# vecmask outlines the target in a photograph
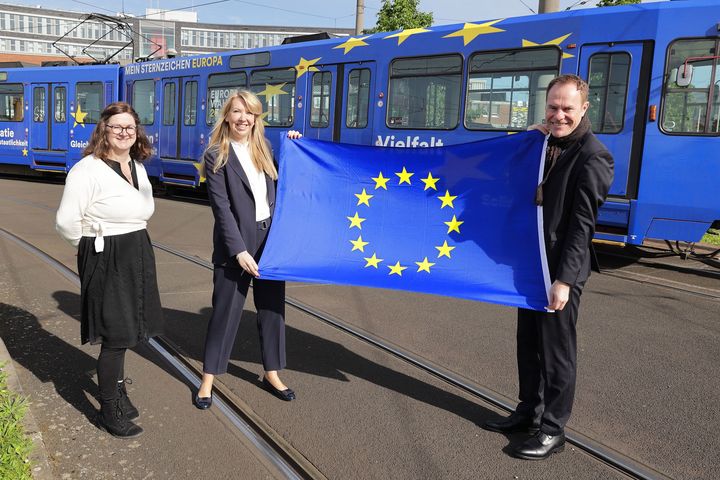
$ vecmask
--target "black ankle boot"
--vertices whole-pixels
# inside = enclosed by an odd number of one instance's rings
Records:
[[[131,421],[125,416],[121,407],[121,401],[119,397],[108,402],[104,401],[102,402],[100,411],[97,418],[98,427],[102,430],[107,432],[116,437],[123,438],[133,438],[137,437],[143,433],[143,429]]]
[[[138,419],[140,415],[138,410],[131,402],[128,396],[125,384],[132,384],[132,380],[130,378],[126,378],[118,382],[118,392],[120,400],[120,405],[125,417],[129,420],[133,420]]]

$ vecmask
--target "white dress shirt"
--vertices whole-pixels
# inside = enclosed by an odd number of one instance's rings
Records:
[[[231,141],[232,147],[248,179],[255,202],[256,221],[264,220],[270,217],[270,209],[267,194],[267,186],[264,171],[258,171],[252,161],[247,143],[242,143]]]

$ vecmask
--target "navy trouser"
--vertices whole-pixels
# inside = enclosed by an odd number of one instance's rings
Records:
[[[541,431],[549,435],[558,435],[563,431],[571,413],[574,399],[576,379],[576,326],[582,286],[572,286],[568,302],[562,310],[551,313],[522,309],[518,309],[517,338],[517,356],[519,380],[519,396],[520,402],[516,410],[520,414],[540,420]]]

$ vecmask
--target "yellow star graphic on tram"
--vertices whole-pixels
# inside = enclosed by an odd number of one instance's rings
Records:
[[[297,78],[299,79],[301,76],[309,71],[313,71],[315,72],[320,70],[312,65],[316,64],[322,57],[319,57],[311,60],[307,60],[301,57],[300,62],[294,67],[297,71]]]
[[[363,259],[367,262],[365,266],[366,268],[370,266],[371,266],[377,269],[378,268],[378,264],[384,260],[380,258],[377,258],[376,253],[373,253],[372,257],[366,257]]]
[[[204,164],[203,162],[193,162],[193,164],[196,169],[198,173],[198,184],[202,183],[206,181],[205,173]]]
[[[375,189],[383,188],[383,189],[387,190],[387,183],[389,180],[389,178],[383,177],[383,175],[381,171],[378,176],[379,177],[371,177],[372,180],[375,181],[376,185],[375,184]]]
[[[429,189],[430,188],[437,190],[436,185],[437,181],[438,182],[439,178],[433,178],[431,172],[428,172],[428,177],[420,180],[425,184],[424,191]]]
[[[357,227],[358,229],[362,229],[362,228],[361,224],[367,219],[359,217],[358,212],[355,212],[355,215],[352,217],[346,217],[351,223],[349,227],[350,228]]]
[[[370,35],[362,37],[356,38],[351,38],[344,42],[332,48],[335,49],[344,48],[344,55],[351,51],[354,48],[362,46],[368,46],[369,44],[363,41],[371,36]]]
[[[79,103],[77,109],[75,112],[71,112],[70,114],[73,118],[74,119],[74,123],[73,128],[75,127],[79,124],[84,127],[85,127],[84,122],[85,118],[88,114],[86,112],[82,112],[80,104]]]
[[[498,20],[491,21],[480,24],[465,23],[462,29],[444,36],[443,38],[462,37],[465,47],[479,35],[502,32],[506,31],[501,29],[491,26],[505,19],[500,19]]]
[[[369,208],[369,200],[374,197],[374,195],[370,195],[366,193],[366,189],[364,187],[361,194],[354,194],[358,199],[357,206],[364,204],[368,206]]]
[[[399,184],[406,183],[410,185],[411,184],[410,179],[410,177],[415,174],[407,171],[405,167],[403,166],[402,172],[398,172],[394,173],[399,177]]]
[[[536,43],[522,38],[522,47],[524,48],[528,47],[543,46],[556,45],[558,46],[569,37],[573,33],[570,33],[565,35],[548,41],[543,43]],[[574,55],[567,53],[563,52],[562,59],[573,58]]]
[[[269,111],[265,111],[267,112],[263,112],[259,117],[262,121],[264,126],[269,126],[269,124],[266,120],[267,117],[269,113]]]
[[[434,266],[436,264],[434,263],[429,262],[427,257],[426,256],[422,262],[414,262],[418,265],[418,269],[417,272],[425,271],[429,273],[430,273],[430,267]]]
[[[370,242],[367,242],[363,241],[361,235],[360,235],[357,240],[350,240],[350,242],[353,246],[352,250],[351,251],[359,250],[364,253],[364,247]]]
[[[28,150],[25,146],[22,150],[23,157],[24,156],[28,156]]]
[[[442,222],[447,225],[448,225],[448,229],[447,234],[451,233],[453,231],[460,233],[459,226],[463,224],[465,222],[463,221],[459,221],[457,220],[455,215],[454,214],[452,220],[447,222]]]
[[[265,84],[265,89],[257,93],[258,96],[265,96],[265,102],[268,103],[271,97],[275,95],[287,95],[288,93],[283,90],[283,88],[287,82],[277,85]]]
[[[435,248],[439,251],[438,258],[445,256],[449,258],[451,258],[450,252],[456,248],[456,247],[452,246],[449,246],[445,240],[442,246],[436,246]]]
[[[407,38],[413,35],[432,31],[422,28],[415,28],[413,29],[406,29],[394,34],[393,34],[383,38],[385,39],[398,38],[398,45],[402,44]]]
[[[454,209],[453,200],[457,198],[457,196],[451,196],[448,190],[446,190],[446,192],[444,196],[439,196],[438,199],[440,199],[442,203],[441,208],[441,209],[447,206],[449,206]]]
[[[390,270],[389,275],[397,274],[398,276],[402,276],[402,271],[408,268],[408,267],[401,266],[400,262],[399,261],[394,265],[387,265]]]

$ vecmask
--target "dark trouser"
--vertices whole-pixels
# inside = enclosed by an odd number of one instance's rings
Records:
[[[576,326],[582,286],[572,287],[569,300],[563,310],[550,313],[522,309],[518,309],[517,340],[517,356],[519,380],[519,396],[520,402],[516,410],[519,414],[541,420],[541,431],[549,435],[557,435],[562,432],[570,416],[574,399],[576,376]]]
[[[253,284],[254,303],[257,311],[257,323],[260,339],[262,362],[265,371],[281,370],[286,366],[285,347],[285,282],[253,278],[241,268],[224,267],[216,265],[214,269],[213,281],[214,287],[212,300],[213,310],[206,337],[203,372],[211,374],[221,374],[226,372],[251,280]],[[258,244],[263,245],[268,230],[260,230],[258,234]]]
[[[117,398],[118,394],[118,382],[124,378],[124,361],[126,348],[121,348],[107,347],[103,344],[98,358],[97,369],[99,393],[101,402],[109,402]]]

